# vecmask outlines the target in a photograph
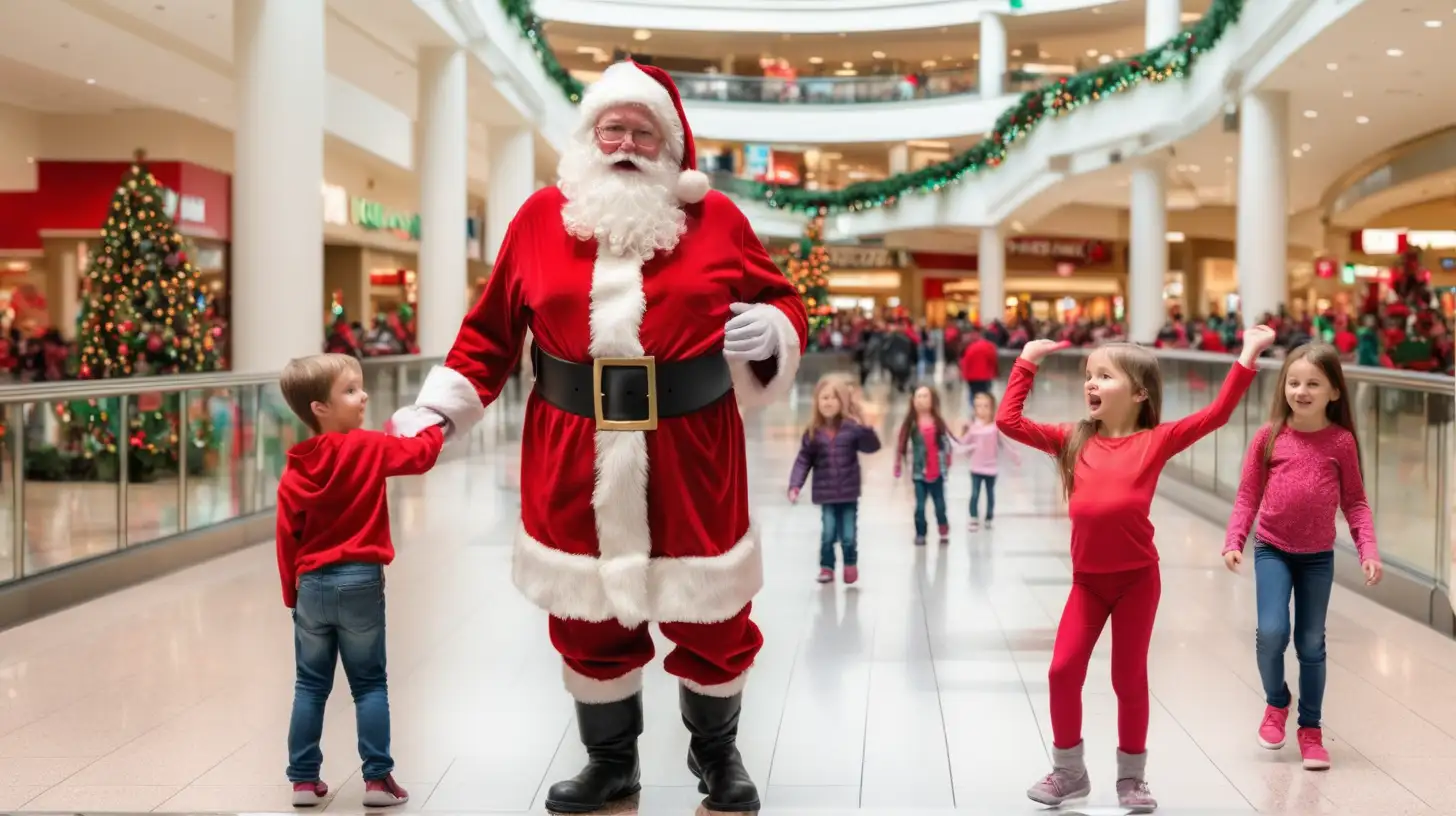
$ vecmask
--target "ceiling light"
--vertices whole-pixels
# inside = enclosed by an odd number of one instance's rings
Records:
[[[1019,221],[1013,221],[1011,224],[1011,228],[1016,232],[1023,232],[1025,228],[1023,224]]]
[[[1296,149],[1292,151],[1292,156],[1295,158],[1300,158],[1303,154],[1302,150]]]
[[[1356,117],[1357,124],[1368,124],[1370,121],[1369,117],[1361,115]]]
[[[1312,119],[1317,118],[1318,115],[1316,111],[1312,110],[1305,110],[1304,113],[1305,118]]]
[[[1188,166],[1183,164],[1179,164],[1174,168],[1179,172],[1187,172]]]
[[[93,78],[88,78],[84,81],[89,85],[95,85],[97,81]]]
[[[1424,23],[1427,28],[1439,28],[1442,26],[1442,22],[1439,20],[1429,20]]]
[[[1225,162],[1228,163],[1233,163],[1234,159],[1232,156],[1226,156],[1225,158]]]
[[[941,59],[943,61],[950,62],[953,58],[953,56],[949,55],[943,55]]]
[[[928,69],[935,68],[938,63],[934,60],[926,60],[922,62],[921,66]]]
[[[1099,52],[1097,49],[1088,49],[1086,52],[1086,56],[1090,58],[1098,56]]]
[[[1386,55],[1393,57],[1399,57],[1403,55],[1403,50],[1396,48],[1391,48],[1386,51]]]
[[[1313,149],[1309,143],[1304,143],[1300,145],[1300,149],[1306,153],[1311,151]]]
[[[823,58],[818,56],[812,56],[807,60],[811,64],[818,65],[824,62]]]
[[[1326,63],[1326,68],[1330,71],[1338,71],[1338,64],[1334,62]]]
[[[1121,49],[1118,49],[1113,52],[1115,56],[1120,59],[1125,56],[1125,51]]]
[[[1099,15],[1102,13],[1102,9],[1099,7],[1095,7],[1091,9],[1091,13],[1095,15]]]
[[[1098,58],[1098,62],[1105,65],[1109,63],[1114,60],[1111,55],[1104,54]]]
[[[1023,52],[1019,49],[1013,49],[1010,53],[1012,57],[1021,57]]]
[[[872,52],[872,58],[877,59],[885,59],[885,52],[876,50]]]
[[[1184,233],[1176,231],[1168,231],[1165,235],[1166,240],[1171,243],[1180,243],[1186,241],[1186,236]]]
[[[1201,168],[1198,164],[1194,164],[1189,166],[1190,172],[1197,173],[1201,172]]]
[[[637,41],[647,41],[652,37],[652,33],[650,30],[642,29],[638,29],[633,32],[633,39]]]
[[[1051,56],[1050,52],[1044,51],[1039,51],[1039,59],[1049,59]]]
[[[1180,16],[1180,21],[1183,23],[1190,23],[1199,21],[1203,17],[1202,13],[1196,12],[1182,12]]]
[[[26,160],[27,164],[34,164],[36,158],[32,157],[26,157]]]
[[[1344,98],[1349,99],[1354,98],[1355,94],[1352,90],[1347,90],[1343,92]]]
[[[852,61],[844,61],[841,66],[846,69],[852,68],[854,65]]]

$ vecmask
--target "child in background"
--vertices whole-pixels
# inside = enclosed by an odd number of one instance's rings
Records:
[[[973,396],[973,419],[963,425],[961,436],[957,441],[961,447],[969,452],[972,487],[969,508],[969,530],[979,530],[979,499],[984,487],[986,498],[985,526],[990,529],[994,519],[996,482],[999,471],[999,454],[1004,451],[1016,466],[1020,466],[1020,455],[995,425],[996,398],[990,393],[984,391]]]
[[[442,430],[437,425],[408,440],[362,429],[367,401],[359,362],[351,355],[325,354],[292,360],[282,373],[281,391],[290,408],[316,435],[291,447],[277,495],[277,555],[285,605],[293,610],[296,687],[288,738],[289,760],[287,771],[296,807],[318,806],[329,794],[320,776],[322,757],[320,746],[326,702],[334,683],[335,662],[342,661],[354,700],[367,808],[406,803],[409,794],[393,780],[386,671],[384,569],[394,558],[384,480],[390,476],[420,474],[434,466],[443,444]]]
[[[1338,349],[1326,344],[1307,344],[1292,350],[1283,364],[1268,423],[1255,436],[1249,448],[1223,552],[1226,566],[1236,572],[1243,559],[1243,547],[1258,516],[1255,546],[1257,615],[1256,654],[1267,703],[1257,738],[1265,749],[1283,748],[1292,694],[1285,681],[1285,652],[1291,638],[1290,600],[1294,605],[1293,640],[1300,667],[1297,736],[1304,769],[1328,770],[1331,760],[1322,740],[1321,719],[1326,676],[1325,628],[1334,575],[1335,511],[1342,509],[1355,541],[1368,586],[1375,586],[1382,576],[1372,516],[1364,491],[1359,447]]]
[[[904,461],[909,456],[916,497],[915,525],[917,546],[925,545],[928,531],[925,510],[927,497],[933,502],[941,544],[949,543],[949,527],[944,493],[945,477],[951,465],[951,451],[952,437],[940,411],[939,392],[927,385],[922,385],[912,392],[910,406],[899,432],[894,469],[895,479],[900,478]]]
[[[837,540],[843,549],[844,580],[847,585],[857,582],[857,515],[861,486],[859,455],[877,452],[882,445],[875,431],[865,425],[852,384],[843,375],[828,375],[820,380],[814,390],[814,414],[805,433],[791,473],[788,494],[789,502],[796,502],[809,472],[814,471],[812,502],[821,507],[822,525],[819,583],[833,582],[836,559],[834,547]]]
[[[1156,358],[1146,348],[1121,342],[1094,349],[1087,359],[1083,391],[1089,417],[1071,426],[1041,425],[1021,414],[1041,358],[1068,345],[1044,339],[1028,343],[1014,366],[996,424],[1013,439],[1057,458],[1071,519],[1073,584],[1058,629],[1048,676],[1053,733],[1053,771],[1027,791],[1032,801],[1053,806],[1091,793],[1082,740],[1082,688],[1093,651],[1109,618],[1113,629],[1112,682],[1118,701],[1117,791],[1120,805],[1135,813],[1150,813],[1158,806],[1146,783],[1146,741],[1149,718],[1147,656],[1162,585],[1149,510],[1159,476],[1169,459],[1226,423],[1254,378],[1256,359],[1274,340],[1274,331],[1259,326],[1246,332],[1243,350],[1212,405],[1177,422],[1161,424],[1161,377]]]

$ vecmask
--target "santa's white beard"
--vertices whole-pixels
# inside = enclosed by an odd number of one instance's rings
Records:
[[[562,212],[567,231],[576,238],[586,240],[594,238],[615,256],[635,256],[645,262],[658,252],[671,252],[685,231],[685,215],[675,195],[678,166],[664,154],[654,161],[634,154],[603,154],[593,143],[574,145],[563,155],[558,168],[559,186],[567,200]],[[624,161],[630,161],[638,170],[623,170],[613,166]]]

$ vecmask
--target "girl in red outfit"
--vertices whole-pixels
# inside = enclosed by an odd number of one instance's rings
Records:
[[[1083,754],[1081,692],[1093,650],[1109,618],[1113,632],[1112,681],[1118,700],[1119,739],[1117,789],[1120,804],[1134,813],[1150,813],[1157,807],[1145,780],[1149,703],[1147,657],[1161,586],[1150,506],[1160,473],[1168,460],[1226,422],[1255,377],[1255,359],[1275,341],[1273,331],[1263,326],[1247,331],[1242,353],[1212,405],[1177,422],[1160,424],[1161,379],[1156,358],[1144,347],[1113,343],[1093,351],[1087,361],[1084,391],[1089,417],[1071,426],[1042,425],[1023,418],[1022,411],[1040,359],[1068,344],[1044,340],[1028,343],[1015,365],[996,423],[1008,437],[1054,456],[1058,462],[1071,517],[1073,584],[1057,633],[1049,675],[1051,718],[1054,732],[1053,771],[1027,792],[1032,801],[1053,806],[1091,793]]]
[[[941,544],[949,543],[949,526],[944,491],[945,482],[951,463],[952,436],[941,414],[939,394],[929,386],[920,386],[912,394],[910,407],[899,431],[894,469],[895,479],[900,478],[904,461],[909,457],[916,498],[916,546],[925,546],[928,531],[925,510],[927,497],[933,502]]]
[[[1267,703],[1258,734],[1260,746],[1273,751],[1283,748],[1292,695],[1285,681],[1285,652],[1292,636],[1299,663],[1298,743],[1305,769],[1328,770],[1331,761],[1322,741],[1321,718],[1326,676],[1325,627],[1334,574],[1335,511],[1343,510],[1356,545],[1368,586],[1377,584],[1382,575],[1372,516],[1364,491],[1358,441],[1337,348],[1323,344],[1308,344],[1292,350],[1283,365],[1268,424],[1255,435],[1245,459],[1243,473],[1224,548],[1224,561],[1235,572],[1243,560],[1242,550],[1257,517],[1255,545],[1257,617],[1256,654]],[[1294,607],[1292,628],[1290,611],[1291,595]]]

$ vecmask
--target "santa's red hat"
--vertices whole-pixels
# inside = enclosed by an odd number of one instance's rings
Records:
[[[670,76],[659,68],[630,61],[615,63],[605,70],[601,78],[586,90],[580,106],[581,119],[578,138],[590,139],[597,121],[604,112],[613,107],[626,104],[642,106],[649,111],[665,132],[665,147],[671,157],[677,160],[681,169],[676,186],[677,198],[686,203],[696,203],[703,200],[710,188],[709,177],[696,169],[696,154],[692,133],[684,113],[678,89]]]

